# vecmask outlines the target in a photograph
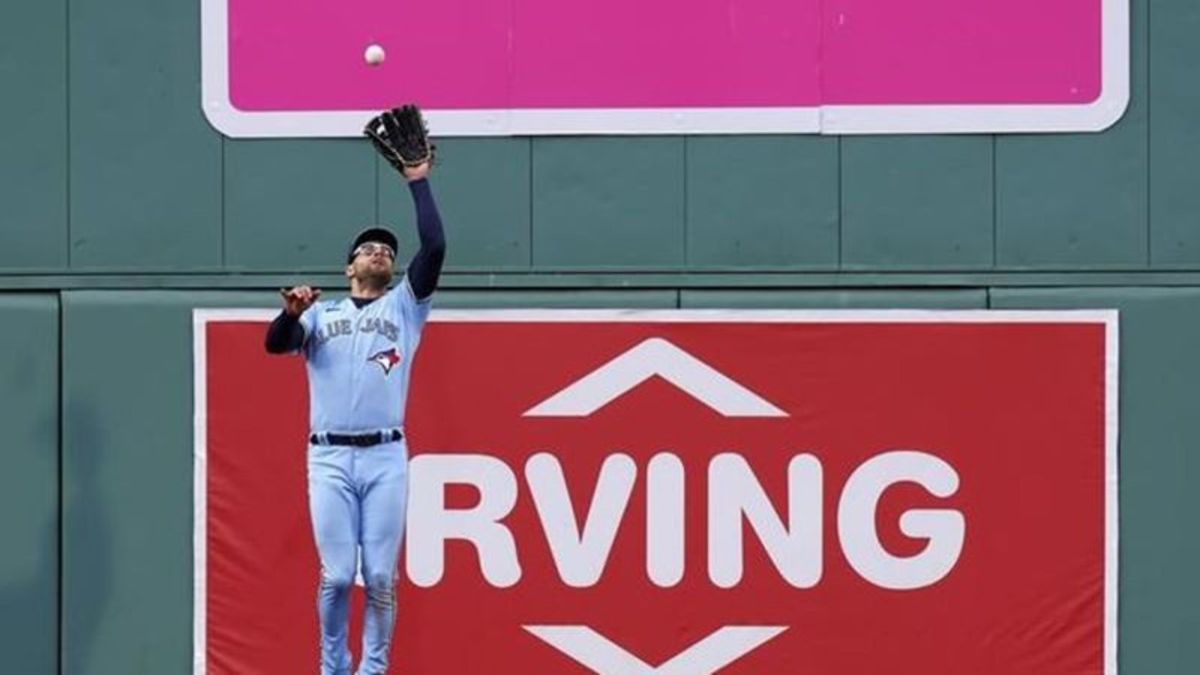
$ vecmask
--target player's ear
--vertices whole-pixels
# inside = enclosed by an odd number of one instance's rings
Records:
[[[345,276],[348,278],[353,278],[354,274],[354,269],[352,264],[348,264],[345,269]]]

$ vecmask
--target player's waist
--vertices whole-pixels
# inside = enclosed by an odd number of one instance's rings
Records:
[[[314,431],[310,433],[309,442],[314,445],[349,446],[365,447],[401,441],[404,437],[402,428],[390,428],[366,432],[353,433],[349,432],[325,431]]]

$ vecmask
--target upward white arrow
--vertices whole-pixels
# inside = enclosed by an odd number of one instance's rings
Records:
[[[635,388],[656,374],[725,417],[788,417],[787,413],[689,353],[662,338],[649,338],[529,409],[522,415],[529,417],[586,417],[605,405]]]

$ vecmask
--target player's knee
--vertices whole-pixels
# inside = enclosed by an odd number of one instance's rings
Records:
[[[394,586],[394,575],[387,573],[364,573],[364,583],[368,589],[389,590]]]
[[[323,567],[321,571],[321,583],[323,587],[339,592],[348,591],[352,586],[354,582],[354,571],[352,568],[348,569],[332,569]]]
[[[392,607],[395,599],[393,576],[389,574],[371,574],[364,577],[368,602],[377,607]]]

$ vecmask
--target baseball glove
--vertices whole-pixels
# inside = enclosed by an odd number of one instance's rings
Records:
[[[409,104],[384,112],[370,120],[363,131],[371,140],[379,153],[395,168],[402,173],[406,167],[415,167],[425,163],[433,163],[436,148],[430,141],[426,124],[417,105]]]

